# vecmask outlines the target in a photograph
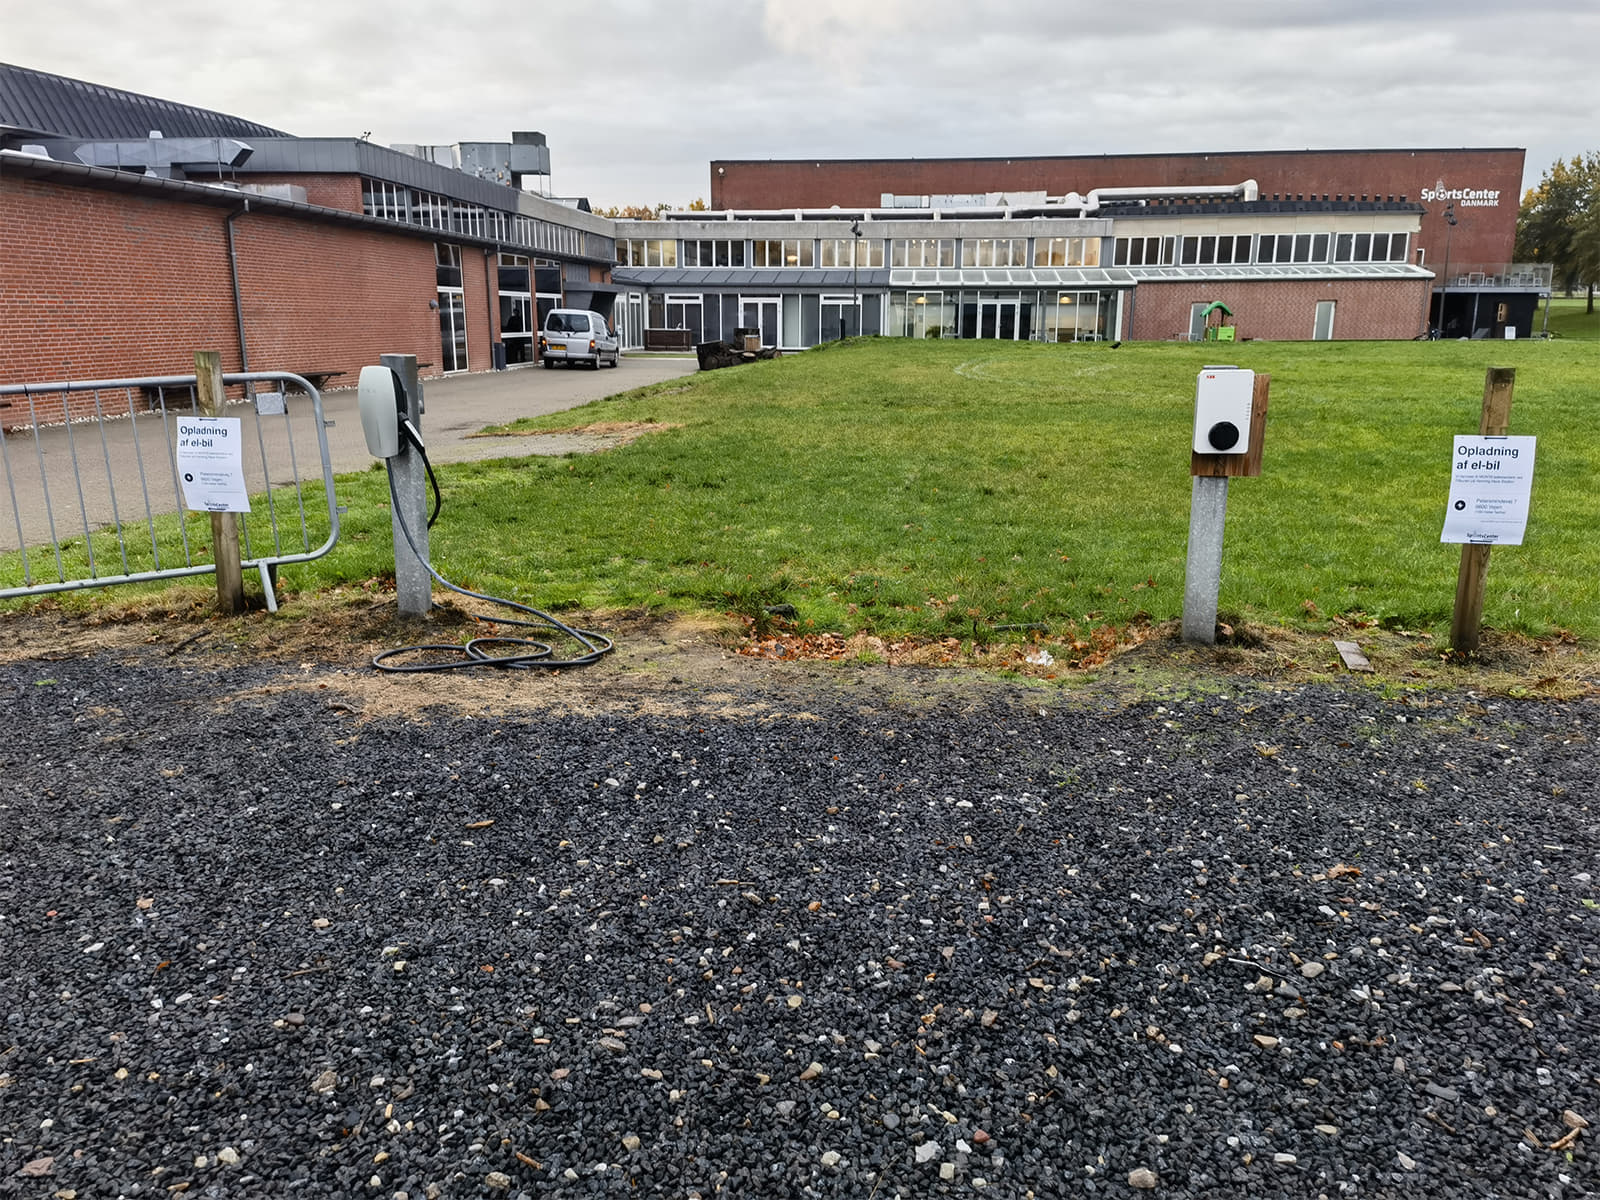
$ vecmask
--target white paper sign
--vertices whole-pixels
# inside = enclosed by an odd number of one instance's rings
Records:
[[[242,419],[235,417],[220,418],[184,417],[177,421],[176,461],[186,507],[192,511],[229,512],[249,512],[250,506],[242,466]]]
[[[1534,468],[1536,438],[1531,436],[1455,436],[1450,491],[1441,542],[1521,545],[1526,529]]]

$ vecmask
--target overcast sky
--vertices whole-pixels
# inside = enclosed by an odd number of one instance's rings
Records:
[[[596,205],[666,202],[676,207],[708,195],[711,158],[946,157],[1374,147],[1525,147],[1527,187],[1555,160],[1600,147],[1594,74],[1600,59],[1600,4],[1593,0],[1347,0],[1341,2],[1146,0],[748,0],[742,3],[705,0],[426,0],[143,0],[0,0],[0,60],[231,113],[303,136],[361,136],[380,142],[508,141],[512,129],[539,129],[549,137],[555,194],[588,196]]]

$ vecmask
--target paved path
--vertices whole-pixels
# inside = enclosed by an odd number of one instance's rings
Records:
[[[7,432],[0,470],[0,553],[18,548],[18,532],[29,547],[64,541],[118,520],[141,526],[148,515],[178,511],[178,496],[168,448],[176,434],[158,413],[143,413],[135,420],[120,418],[63,425]],[[617,369],[524,369],[424,381],[423,435],[435,464],[529,454],[529,442],[474,438],[470,435],[488,425],[560,411],[646,385],[683,376],[698,369],[694,358],[625,357]],[[274,487],[319,474],[308,398],[291,395],[289,418],[262,418],[260,442],[245,406],[231,406],[224,415],[244,415],[245,476],[253,492],[263,487],[269,475]],[[365,469],[373,461],[363,436],[354,386],[323,395],[332,470],[337,474]],[[101,401],[109,411],[127,411],[126,393],[106,392]]]

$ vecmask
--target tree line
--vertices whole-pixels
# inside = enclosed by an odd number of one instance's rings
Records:
[[[1558,160],[1546,171],[1538,185],[1527,192],[1520,206],[1514,255],[1516,261],[1549,264],[1552,268],[1553,286],[1569,293],[1581,287],[1587,291],[1587,311],[1593,313],[1595,285],[1600,276],[1600,152],[1591,152],[1565,160]]]

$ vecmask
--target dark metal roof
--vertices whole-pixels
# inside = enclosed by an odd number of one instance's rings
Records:
[[[423,240],[526,253],[526,248],[493,239],[369,216],[362,213],[320,206],[268,195],[246,192],[216,183],[161,178],[105,167],[66,162],[0,149],[0,170],[64,185],[93,187],[117,192],[174,199],[216,207],[261,212],[273,212],[315,222],[357,228]],[[536,254],[566,262],[609,265],[609,259],[541,249]]]
[[[342,174],[357,175],[418,188],[505,211],[517,211],[517,190],[374,143],[351,138],[295,138],[286,136],[275,138],[263,137],[251,142],[253,153],[237,170],[242,177],[252,173],[287,174]]]
[[[29,135],[107,139],[145,139],[154,130],[173,138],[290,136],[279,130],[217,112],[0,62],[0,126]]]

